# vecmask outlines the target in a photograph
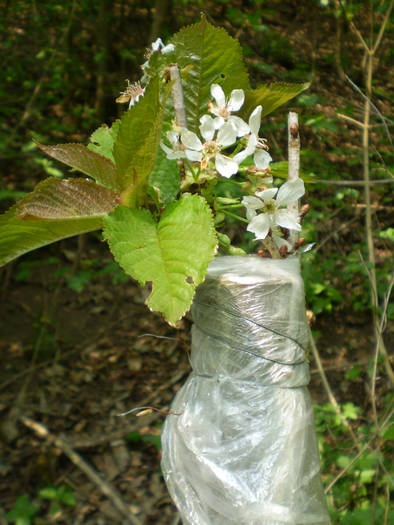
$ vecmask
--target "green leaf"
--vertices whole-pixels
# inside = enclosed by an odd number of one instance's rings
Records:
[[[23,203],[24,199],[0,217],[0,266],[1,266],[23,254],[43,246],[65,238],[100,229],[102,226],[103,216],[79,216],[78,218],[56,219],[21,219],[19,215],[21,203]]]
[[[83,179],[66,179],[60,180],[53,178],[49,178],[38,184],[34,191],[18,202],[17,207],[20,218],[61,219],[73,219],[89,217],[102,217],[112,211],[119,203],[119,197],[112,191],[98,185],[94,181]]]
[[[39,496],[44,499],[51,500],[56,500],[57,498],[57,492],[58,494],[56,487],[52,486],[48,486],[50,487],[45,487],[39,491]]]
[[[360,474],[360,479],[361,483],[365,484],[372,483],[374,476],[375,478],[376,472],[374,469],[364,469],[366,470],[362,470]]]
[[[341,468],[345,468],[351,463],[352,459],[353,458],[348,456],[342,455],[340,455],[336,460],[337,465]]]
[[[353,381],[360,377],[361,372],[361,368],[360,365],[356,364],[354,366],[345,372],[345,379]]]
[[[114,144],[116,140],[119,129],[120,124],[120,120],[116,120],[110,128],[104,123],[101,127],[94,131],[90,137],[90,144],[86,147],[90,150],[97,153],[115,163],[113,155],[113,150]]]
[[[6,516],[7,520],[17,524],[29,525],[31,523],[31,519],[37,514],[37,509],[32,503],[28,495],[19,496],[15,502],[14,507],[8,512]]]
[[[379,235],[380,238],[387,239],[393,242],[394,242],[394,228],[390,227],[380,232]]]
[[[180,190],[181,179],[180,174],[180,170],[177,161],[167,159],[165,153],[160,149],[158,153],[155,165],[149,177],[149,192],[160,207],[165,207],[175,200]]]
[[[131,442],[140,442],[149,443],[153,445],[160,451],[162,447],[161,446],[161,440],[160,435],[155,435],[145,434],[143,435],[138,432],[134,432],[127,435],[126,434],[126,439]]]
[[[62,495],[61,502],[66,505],[69,506],[73,507],[75,506],[77,502],[75,497],[73,493],[71,491],[67,491]]]
[[[117,206],[119,199],[117,195],[111,191],[99,186],[92,181],[83,179],[61,180],[50,178],[38,184],[34,191],[21,200],[6,213],[0,216],[0,266],[27,252],[61,239],[102,228],[102,219]]]
[[[211,210],[204,199],[197,195],[184,194],[180,200],[167,207],[158,225],[148,210],[119,207],[105,220],[104,234],[117,261],[122,268],[142,285],[148,282],[152,283],[152,291],[146,303],[151,310],[161,312],[169,323],[173,324],[181,318],[190,307],[196,288],[204,279],[209,262],[213,259],[216,248],[216,238]]]
[[[108,159],[92,151],[81,144],[61,144],[53,146],[47,146],[39,144],[37,146],[49,156],[93,178],[98,184],[115,191],[120,191],[120,186],[116,176],[114,164]]]
[[[352,511],[348,511],[345,515],[341,521],[341,525],[369,525],[372,523],[383,524],[385,519],[385,507],[377,504],[374,508],[373,514],[374,520],[372,520],[372,510],[369,501],[365,508],[359,508]],[[387,519],[386,523],[392,523],[394,518],[394,513],[390,508],[386,517]]]
[[[262,105],[262,117],[266,116],[298,95],[310,87],[310,83],[301,83],[297,84],[285,83],[271,83],[262,85],[254,89],[250,89],[245,92],[245,102],[243,107],[241,113],[244,118],[248,119],[251,113],[257,105]]]
[[[272,176],[277,178],[284,179],[288,179],[288,161],[277,161],[279,162],[274,162],[270,164],[270,168]],[[313,183],[315,178],[310,174],[306,174],[301,170],[299,175],[302,180],[307,183]]]
[[[208,111],[208,102],[210,98],[210,88],[212,83],[219,83],[227,95],[235,88],[247,89],[249,85],[248,75],[242,59],[242,52],[239,42],[228,35],[224,29],[215,27],[208,23],[204,15],[200,22],[182,29],[173,37],[172,42],[175,46],[175,61],[181,69],[188,124],[190,130],[198,132],[200,117]]]
[[[360,416],[361,409],[353,404],[354,403],[347,402],[349,403],[344,403],[342,406],[343,418],[345,419],[357,420]]]
[[[144,200],[144,191],[146,187],[149,175],[155,164],[160,138],[163,113],[163,107],[160,101],[159,79],[155,78],[151,81],[146,89],[144,97],[140,98],[139,102],[126,111],[121,119],[119,130],[113,153],[115,159],[117,175],[122,190],[126,190],[130,197],[125,203],[133,205]]]
[[[385,440],[393,440],[394,442],[394,424],[391,424],[387,429],[386,428],[382,434],[382,438]]]

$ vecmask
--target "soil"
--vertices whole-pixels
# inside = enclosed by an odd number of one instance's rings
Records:
[[[72,264],[75,272],[88,260],[100,260],[102,267],[111,260],[105,246],[89,236],[80,261],[76,260],[77,252],[76,239],[61,242],[61,259],[54,265],[47,262],[53,254],[59,255],[58,247],[52,246],[27,256],[7,269],[3,278],[0,349],[2,357],[0,376],[1,401],[0,408],[2,438],[0,496],[6,512],[12,507],[17,496],[27,493],[40,508],[38,523],[113,524],[126,523],[97,484],[89,480],[79,465],[74,464],[52,437],[61,437],[108,483],[117,491],[141,524],[177,524],[176,511],[167,492],[160,470],[160,449],[158,442],[160,427],[173,397],[189,373],[190,318],[183,320],[177,328],[170,328],[159,316],[149,312],[144,304],[145,293],[130,280],[113,285],[109,278],[93,278],[80,293],[70,290],[64,278],[56,277],[60,267]],[[344,381],[344,372],[357,363],[365,366],[370,358],[372,345],[372,331],[368,318],[350,317],[322,317],[313,327],[320,332],[319,349],[330,382],[338,401],[354,400],[358,405],[368,401],[363,378],[356,382]],[[76,506],[64,506],[51,516],[48,504],[37,498],[39,488],[63,484],[70,486],[77,498]],[[312,362],[310,391],[315,402],[327,402],[317,369]],[[25,417],[49,429],[51,438],[41,437],[24,423]],[[153,407],[155,411],[136,417],[143,409],[124,416],[119,415],[136,407]],[[27,274],[20,270],[29,265],[33,269]],[[0,523],[7,523],[3,515]]]

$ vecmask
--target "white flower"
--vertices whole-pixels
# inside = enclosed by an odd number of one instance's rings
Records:
[[[160,145],[169,160],[176,160],[186,158],[186,155],[183,147],[179,141],[180,135],[175,130],[167,131],[167,137],[173,148],[169,148],[165,143],[161,142]]]
[[[256,192],[255,196],[247,196],[243,198],[242,203],[246,208],[246,213],[249,223],[247,230],[255,234],[256,239],[264,239],[267,235],[270,229],[276,234],[279,226],[291,230],[300,231],[301,227],[299,223],[297,212],[286,209],[287,206],[297,201],[305,193],[304,182],[299,178],[293,181],[288,181],[279,188],[271,188],[260,192]],[[275,235],[276,244],[280,244],[282,240],[279,235]],[[262,213],[257,214],[257,210],[262,210]]]
[[[236,89],[231,92],[228,102],[226,100],[224,92],[220,85],[216,84],[211,84],[211,96],[215,99],[216,104],[209,102],[209,112],[216,116],[215,121],[215,126],[218,130],[226,121],[232,123],[237,132],[237,136],[240,137],[246,135],[250,132],[249,126],[238,116],[231,115],[231,113],[239,110],[243,105],[245,97],[243,89]]]
[[[200,131],[202,136],[205,140],[204,144],[195,133],[185,129],[181,133],[181,141],[185,148],[185,154],[188,160],[195,162],[201,162],[201,167],[204,169],[212,158],[214,158],[216,170],[224,177],[229,178],[238,171],[238,164],[232,159],[220,153],[221,149],[226,148],[234,144],[237,137],[237,133],[233,125],[228,122],[223,124],[218,131],[215,141],[214,136],[216,131],[214,119],[208,115],[204,115],[200,120]]]
[[[258,105],[250,115],[248,125],[249,123],[250,134],[248,140],[247,147],[242,151],[237,154],[234,158],[239,164],[249,156],[253,154],[254,156],[254,162],[257,168],[262,169],[267,169],[272,159],[270,155],[265,148],[265,141],[258,136],[261,120],[262,105]]]
[[[162,42],[161,38],[157,38],[156,41],[151,44],[151,47],[154,53],[160,50],[161,50],[161,53],[165,55],[175,51],[175,47],[174,44],[172,44],[164,45],[163,40]]]

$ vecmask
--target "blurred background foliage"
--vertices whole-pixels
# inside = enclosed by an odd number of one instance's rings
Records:
[[[362,120],[364,98],[346,79],[346,75],[364,92],[365,52],[349,26],[354,22],[368,40],[370,33],[370,8],[374,9],[373,30],[375,37],[390,1],[286,0],[227,1],[139,0],[1,0],[0,5],[0,207],[5,209],[47,175],[65,177],[67,169],[39,153],[34,143],[86,142],[91,132],[103,122],[112,123],[125,108],[114,102],[130,79],[131,83],[139,79],[146,49],[159,36],[165,41],[182,26],[195,22],[203,10],[211,22],[224,28],[241,42],[252,84],[263,81],[311,81],[311,88],[288,106],[300,114],[302,149],[302,171],[307,181],[307,197],[312,209],[303,223],[306,242],[314,242],[316,247],[302,258],[308,308],[334,330],[341,324],[372,329],[364,219],[365,208],[362,181],[361,129],[350,120]],[[384,432],[378,434],[370,415],[369,400],[363,402],[355,396],[343,406],[342,420],[329,404],[318,405],[316,414],[322,457],[324,483],[329,487],[340,471],[346,471],[328,492],[328,500],[334,523],[363,524],[391,522],[387,504],[392,486],[389,457],[392,451],[393,429],[387,421]],[[374,60],[373,101],[383,118],[372,111],[369,158],[372,179],[382,182],[393,178],[393,151],[387,132],[392,124],[391,108],[392,92],[393,26],[389,21],[380,50]],[[12,279],[16,283],[26,282],[40,260],[46,259],[50,271],[75,293],[82,293],[90,283],[111,277],[113,284],[124,284],[125,278],[109,259],[81,257],[77,265],[60,253],[55,245],[15,262]],[[378,295],[381,303],[392,278],[393,222],[392,183],[378,183],[371,187]],[[262,133],[266,137],[275,162],[286,160],[286,107],[263,121]],[[353,349],[364,364],[355,363],[346,370],[344,379],[351,384],[367,384],[372,375],[372,348]],[[56,509],[75,505],[74,496],[61,486],[59,490],[40,491],[40,501],[51,500]],[[10,523],[18,523],[15,518],[26,503],[26,523],[33,523],[36,513],[28,496],[21,495],[9,517]],[[356,453],[347,430],[349,425],[357,425],[361,447],[368,443],[368,452],[352,462]],[[391,410],[392,400],[382,380],[380,385],[378,407],[384,419]],[[394,308],[390,303],[386,311],[388,320],[394,319]],[[66,251],[78,249],[73,241],[66,241]],[[315,333],[317,340],[324,335],[317,322]],[[100,243],[94,235],[91,242]]]

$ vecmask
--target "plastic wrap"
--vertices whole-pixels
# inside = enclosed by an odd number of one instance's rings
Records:
[[[328,525],[329,521],[320,476],[320,467],[311,400],[306,386],[309,381],[309,368],[306,361],[307,331],[303,288],[298,259],[269,260],[250,255],[246,257],[218,257],[210,265],[206,280],[197,290],[192,309],[193,322],[191,359],[193,371],[175,398],[164,425],[162,435],[163,456],[162,469],[170,493],[180,512],[184,525],[267,525],[300,524]]]

